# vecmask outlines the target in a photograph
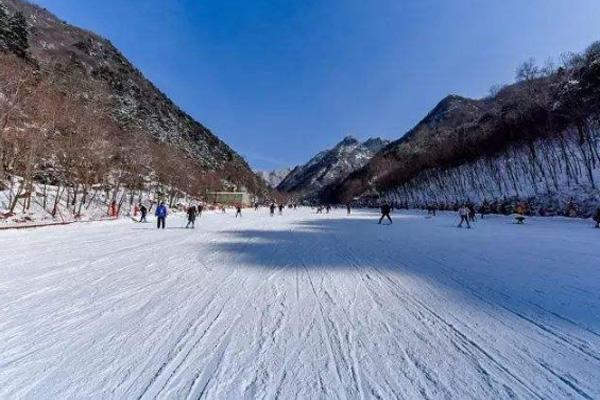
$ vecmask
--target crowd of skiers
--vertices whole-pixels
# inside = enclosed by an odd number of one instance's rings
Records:
[[[474,205],[470,203],[464,203],[458,209],[458,227],[462,227],[465,223],[467,228],[471,228],[471,224],[476,221],[478,212],[483,219],[486,214],[486,210],[483,206],[477,211]],[[186,209],[187,221],[185,228],[195,229],[196,218],[201,216],[204,209],[203,204],[191,205]],[[168,210],[164,202],[160,202],[155,210],[156,223],[157,229],[165,229]],[[387,219],[391,225],[393,222],[391,215],[393,208],[389,202],[384,201],[380,207],[380,217],[377,224],[381,224]],[[525,215],[529,215],[527,207],[522,204],[518,204],[515,209],[515,221],[519,224],[524,223]],[[268,206],[270,216],[282,215],[286,205],[282,203],[271,202]],[[140,214],[139,222],[147,222],[147,218],[148,210],[146,206],[140,203],[134,207],[134,215]],[[316,214],[329,213],[332,208],[329,204],[316,206]],[[426,206],[428,217],[435,216],[438,209],[434,204]],[[600,206],[594,214],[595,228],[600,228]],[[235,206],[235,218],[242,217],[242,212],[243,208],[240,203]],[[348,216],[352,211],[352,204],[348,202],[345,206]],[[290,203],[286,206],[291,209],[296,209],[298,204]],[[255,203],[254,208],[257,212],[260,207],[260,203]],[[114,211],[114,205],[109,206],[109,214]],[[220,206],[221,211],[225,213],[225,206]]]
[[[458,227],[462,228],[465,223],[467,228],[471,228],[471,224],[477,220],[477,214],[479,213],[482,220],[487,213],[486,210],[483,206],[477,211],[474,205],[470,203],[464,203],[457,209],[458,217]],[[523,224],[528,213],[527,207],[523,204],[518,204],[514,211],[515,224]],[[393,207],[387,202],[383,202],[380,208],[381,214],[378,224],[381,224],[384,219],[387,218],[391,225],[392,221],[390,214]],[[595,228],[600,228],[600,208],[599,206],[592,217],[595,222]],[[435,216],[438,208],[434,205],[428,205],[426,209],[429,217]],[[350,207],[347,212],[350,213]]]
[[[329,214],[332,209],[332,206],[328,204],[324,205],[318,205],[316,208],[316,213],[318,214],[322,214],[324,210],[326,214]],[[352,207],[351,203],[346,203],[345,207],[347,212],[347,215],[351,215]]]
[[[196,218],[201,216],[204,209],[204,205],[200,204],[198,205],[191,205],[185,209],[187,217],[187,223],[185,228],[195,229]],[[164,202],[159,202],[155,210],[156,223],[157,229],[165,229],[166,225],[166,221],[168,214],[168,208]],[[137,222],[143,223],[147,222],[148,209],[145,205],[140,203],[134,206],[133,211],[134,220]],[[273,202],[269,206],[271,216],[275,216],[275,211],[278,210],[278,215],[283,215],[285,204],[277,204]],[[242,212],[243,208],[241,204],[234,205],[236,211],[235,218],[242,217]],[[226,213],[226,205],[220,205],[217,207],[222,213]],[[257,212],[260,207],[259,203],[254,203],[254,208]],[[297,204],[289,204],[287,207],[295,209],[297,208]],[[109,216],[113,208],[109,207]],[[134,219],[139,214],[139,220]]]

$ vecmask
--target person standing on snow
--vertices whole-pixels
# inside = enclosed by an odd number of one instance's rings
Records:
[[[157,229],[161,229],[159,228],[165,229],[166,218],[168,213],[167,207],[166,207],[164,202],[161,202],[159,206],[156,208],[155,215],[157,218]]]
[[[193,230],[195,227],[195,222],[197,213],[197,209],[193,204],[192,206],[188,207],[187,211],[188,221],[186,227],[187,228],[191,227]]]
[[[331,207],[328,203],[325,208],[327,214],[329,214],[330,210],[331,212]]]
[[[467,226],[467,228],[470,228],[469,217],[470,211],[466,204],[464,204],[459,208],[458,212],[461,219],[459,224],[458,227],[462,227],[463,222],[466,222]]]
[[[283,214],[284,205],[283,204],[279,204],[278,208],[279,212],[279,215],[283,215]]]
[[[351,203],[347,203],[346,205],[347,211],[347,215],[350,215],[351,213]]]
[[[241,205],[237,205],[236,207],[236,211],[235,218],[240,217],[242,217],[242,209]]]
[[[140,214],[141,214],[139,222],[147,222],[146,219],[147,212],[147,208],[142,204],[139,205]]]
[[[378,224],[381,224],[384,218],[387,217],[387,218],[390,222],[391,225],[393,222],[390,215],[391,211],[391,207],[389,203],[386,202],[385,201],[381,207],[381,216],[379,220]]]
[[[273,217],[275,213],[275,207],[276,209],[275,203],[271,203],[270,208],[270,216]]]
[[[427,205],[428,216],[436,216],[436,205],[434,204],[430,204],[432,205]]]
[[[201,204],[200,203],[197,207],[197,216],[200,217],[201,217],[203,209],[204,206]]]
[[[468,206],[469,212],[469,219],[471,222],[475,222],[476,220],[476,212],[475,208],[473,204],[469,204]]]
[[[112,200],[112,201],[109,207],[109,216],[115,218],[117,217],[117,204],[115,200]]]
[[[595,228],[600,228],[600,206],[596,211],[596,212],[593,218],[596,223]]]

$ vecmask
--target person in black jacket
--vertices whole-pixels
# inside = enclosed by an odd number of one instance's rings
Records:
[[[240,217],[242,217],[242,207],[241,205],[237,205],[236,207],[236,211],[235,218]]]
[[[195,227],[195,222],[197,211],[196,207],[192,205],[193,206],[188,207],[187,211],[188,221],[186,227],[187,228],[191,227],[193,230]]]
[[[140,222],[147,222],[146,218],[147,214],[147,208],[142,204],[140,204],[139,208],[141,214],[139,223]]]
[[[389,203],[385,202],[381,207],[381,217],[379,220],[378,224],[381,224],[384,218],[387,217],[387,218],[390,222],[391,225],[393,222],[390,216],[391,210],[391,205],[390,207]]]

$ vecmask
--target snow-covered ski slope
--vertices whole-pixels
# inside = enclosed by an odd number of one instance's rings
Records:
[[[359,212],[348,218],[342,210],[318,216],[306,208],[270,218],[267,211],[245,211],[242,219],[234,219],[233,213],[202,215],[195,230],[185,230],[183,217],[169,217],[167,230],[156,231],[153,224],[137,224],[130,221],[96,223],[0,233],[0,398],[5,399],[254,399],[600,399],[600,233],[587,220],[531,219],[524,225],[514,225],[509,217],[493,217],[476,223],[474,230],[456,229],[453,214],[427,219],[417,213],[395,214],[394,226],[378,226],[375,213]]]

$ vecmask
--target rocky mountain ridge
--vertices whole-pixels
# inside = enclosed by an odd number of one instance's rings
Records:
[[[318,153],[305,164],[294,168],[278,186],[278,190],[287,193],[293,193],[305,198],[315,198],[324,187],[340,181],[354,171],[365,165],[371,158],[375,154],[388,144],[388,141],[380,138],[372,138],[362,142],[352,136],[347,136],[332,148]]]
[[[262,170],[256,171],[257,175],[263,179],[270,188],[276,188],[287,176],[291,172],[291,168],[284,168],[282,169],[274,170],[270,171],[266,171]]]

